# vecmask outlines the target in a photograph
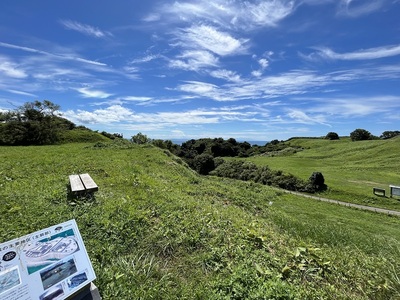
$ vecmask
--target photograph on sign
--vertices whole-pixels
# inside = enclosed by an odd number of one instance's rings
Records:
[[[80,285],[84,282],[87,281],[87,276],[86,272],[83,272],[79,274],[74,276],[67,281],[68,287],[71,290]]]
[[[73,258],[67,259],[69,260],[59,262],[56,264],[40,272],[40,274],[44,290],[45,289],[47,289],[63,280],[68,277],[77,272],[77,268],[75,262]]]
[[[64,291],[61,284],[58,285],[48,290],[39,297],[40,300],[51,300],[62,299],[62,296],[64,296]]]
[[[18,266],[15,266],[11,268],[2,272],[0,272],[0,294],[9,290],[21,284],[21,280],[19,272]]]
[[[96,277],[75,220],[70,221],[59,224],[4,243],[0,243],[0,300],[38,299],[43,300],[58,299],[62,300],[67,298],[71,295],[92,282]]]

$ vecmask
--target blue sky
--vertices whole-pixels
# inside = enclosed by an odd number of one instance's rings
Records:
[[[3,0],[0,4],[0,110],[9,110],[30,101],[46,99],[60,105],[63,116],[78,124],[95,130],[122,133],[128,138],[140,131],[151,138],[172,139],[186,139],[206,137],[219,137],[253,141],[258,140],[286,139],[295,136],[323,136],[332,131],[345,136],[359,127],[379,136],[384,130],[400,130],[400,0],[303,0],[237,1],[233,0],[161,1],[105,1]]]

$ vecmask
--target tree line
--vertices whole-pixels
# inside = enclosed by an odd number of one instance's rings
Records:
[[[84,126],[77,126],[72,122],[60,116],[60,106],[48,100],[42,101],[27,102],[23,105],[13,110],[0,112],[0,145],[20,146],[35,145],[48,145],[60,143],[62,139],[63,132],[74,130],[83,130],[89,132],[94,132]],[[123,138],[122,134],[111,134],[103,131],[100,134],[110,139]]]

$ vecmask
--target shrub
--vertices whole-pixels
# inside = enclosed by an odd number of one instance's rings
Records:
[[[325,137],[325,139],[332,140],[339,140],[339,135],[337,133],[333,132],[329,132]]]
[[[388,139],[398,136],[400,136],[400,131],[384,131],[380,137],[380,138],[384,139]]]
[[[357,129],[350,133],[350,137],[352,141],[353,141],[369,140],[373,138],[372,134],[368,131],[364,129]]]
[[[140,131],[139,133],[133,136],[132,135],[131,141],[132,143],[139,144],[145,144],[150,143],[151,140],[144,134],[143,135]]]
[[[197,155],[193,160],[192,165],[193,163],[193,169],[197,171],[200,174],[204,175],[208,175],[211,171],[215,169],[214,157],[208,154],[200,154],[202,155]]]
[[[210,174],[221,177],[225,177],[247,181],[252,181],[266,185],[269,185],[289,190],[296,191],[308,192],[312,193],[316,191],[316,186],[310,184],[298,178],[291,174],[284,174],[281,170],[275,171],[270,170],[268,166],[260,167],[251,162],[234,160],[226,162],[220,165],[213,171]]]
[[[309,179],[310,184],[314,187],[314,189],[318,191],[325,190],[326,188],[324,177],[322,173],[318,172],[313,172]]]

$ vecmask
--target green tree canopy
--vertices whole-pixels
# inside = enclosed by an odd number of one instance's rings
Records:
[[[148,135],[143,134],[140,132],[131,137],[131,142],[137,144],[146,144],[151,142],[151,139],[146,136]]]
[[[368,131],[364,129],[357,129],[350,133],[350,137],[352,141],[353,141],[369,140],[373,138],[372,134]]]
[[[392,138],[396,136],[400,136],[400,131],[396,131],[398,130],[394,131],[384,131],[380,137],[380,138],[384,139],[388,139]]]
[[[337,140],[339,139],[339,135],[335,132],[329,132],[325,137],[325,139],[332,140]]]
[[[2,121],[0,128],[0,144],[5,145],[35,145],[52,144],[58,141],[58,133],[60,129],[60,124],[64,123],[64,121],[70,122],[57,116],[57,112],[61,107],[48,100],[43,101],[27,102],[13,111],[4,112],[0,114],[0,121]]]

